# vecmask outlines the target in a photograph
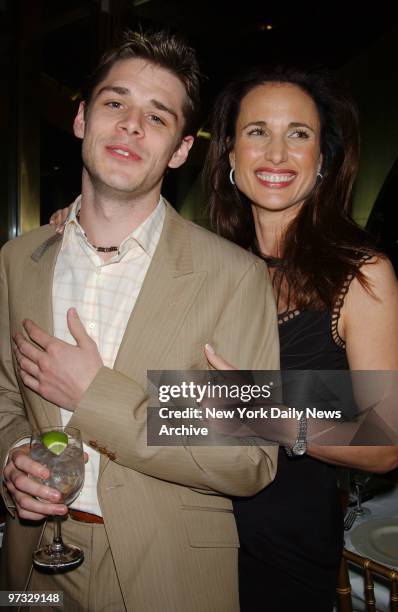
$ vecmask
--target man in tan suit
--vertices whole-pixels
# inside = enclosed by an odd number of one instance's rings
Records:
[[[271,481],[276,471],[276,447],[249,445],[225,447],[149,447],[146,443],[146,374],[149,369],[207,369],[203,347],[208,342],[229,361],[242,368],[278,369],[278,348],[276,318],[271,289],[263,264],[245,251],[182,219],[161,197],[160,190],[165,170],[183,165],[192,144],[198,94],[198,68],[192,51],[175,39],[159,33],[149,37],[136,35],[105,57],[96,72],[85,102],[81,104],[74,124],[75,134],[83,140],[82,195],[74,204],[62,238],[47,225],[9,243],[2,249],[0,266],[0,418],[4,497],[9,510],[2,556],[1,583],[2,589],[63,590],[65,611],[230,612],[239,610],[237,586],[237,534],[229,496],[252,496]],[[32,429],[67,423],[80,429],[89,454],[83,502],[75,504],[62,528],[65,541],[82,547],[86,558],[81,566],[68,573],[48,576],[31,568],[31,556],[42,535],[42,542],[52,541],[51,527],[42,520],[50,515],[67,513],[56,492],[32,480],[28,475],[43,476],[40,465],[30,459],[25,446],[14,447],[28,438]]]

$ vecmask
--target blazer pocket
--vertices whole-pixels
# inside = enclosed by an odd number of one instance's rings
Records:
[[[239,548],[239,541],[234,514],[231,509],[195,506],[182,506],[183,521],[189,542],[192,547],[202,547]]]

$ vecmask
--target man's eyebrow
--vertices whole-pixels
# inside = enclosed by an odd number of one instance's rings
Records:
[[[119,95],[126,95],[130,94],[130,90],[127,88],[119,86],[103,86],[98,92],[96,96],[97,97],[103,93],[104,92],[110,92],[115,93]]]
[[[152,99],[151,102],[156,109],[166,112],[174,117],[175,120],[178,121],[178,116],[176,112],[171,108],[167,106],[163,103],[155,99]]]
[[[103,86],[98,92],[96,97],[100,96],[104,92],[108,92],[115,93],[119,95],[128,95],[131,93],[129,89],[125,87],[117,86]],[[162,102],[155,99],[151,99],[150,101],[153,106],[158,110],[166,112],[172,116],[178,122],[178,116],[176,112],[171,108],[167,106]]]
[[[314,128],[304,122],[291,122],[288,127],[290,128],[299,127],[305,127],[315,133],[315,132]],[[258,120],[258,121],[254,120],[247,123],[243,128],[243,129],[247,129],[249,126],[254,125],[258,126],[265,127],[267,126],[267,122],[262,120]]]

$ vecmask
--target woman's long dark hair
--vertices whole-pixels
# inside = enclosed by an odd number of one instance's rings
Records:
[[[321,310],[327,307],[332,308],[347,277],[354,273],[362,284],[367,287],[366,279],[359,269],[363,260],[376,254],[369,235],[357,225],[350,216],[352,190],[357,171],[359,158],[359,134],[357,109],[352,99],[327,72],[318,69],[310,71],[288,67],[279,66],[269,69],[259,68],[228,85],[219,96],[214,107],[212,125],[212,136],[204,173],[208,198],[211,223],[217,233],[245,248],[259,253],[250,201],[229,180],[230,165],[229,154],[234,145],[235,130],[242,100],[253,88],[266,83],[287,83],[297,85],[313,99],[319,112],[321,125],[322,179],[318,181],[297,215],[286,229],[282,246],[283,265],[279,272],[279,283],[286,281],[294,307]]]

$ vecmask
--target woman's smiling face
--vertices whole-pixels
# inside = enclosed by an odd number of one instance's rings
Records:
[[[234,145],[230,155],[230,162],[235,171],[235,182],[240,191],[246,195],[255,207],[271,211],[281,211],[298,209],[312,191],[322,164],[321,145],[321,126],[319,114],[314,101],[306,92],[296,85],[285,83],[268,83],[254,87],[242,100],[236,126]]]

